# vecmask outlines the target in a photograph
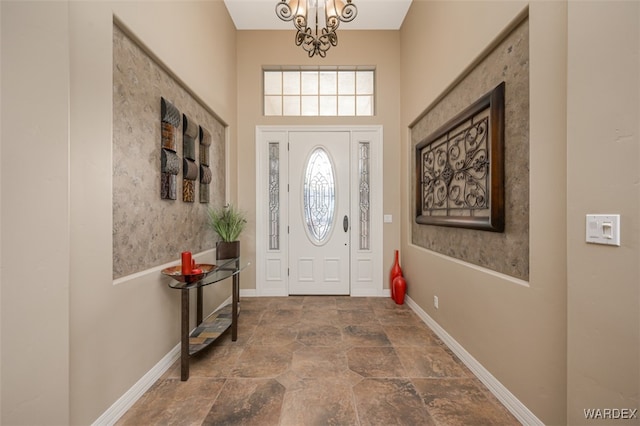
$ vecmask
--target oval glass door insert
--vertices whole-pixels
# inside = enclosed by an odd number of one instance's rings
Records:
[[[304,217],[310,236],[315,244],[323,244],[329,236],[335,214],[335,191],[336,193],[333,165],[325,149],[319,147],[314,149],[308,160],[305,171],[303,190],[304,210]]]

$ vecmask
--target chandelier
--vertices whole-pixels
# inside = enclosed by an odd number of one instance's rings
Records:
[[[280,0],[276,6],[276,14],[282,21],[292,21],[297,31],[295,38],[295,43],[306,51],[310,57],[317,55],[324,58],[328,49],[332,46],[337,46],[338,40],[336,32],[341,22],[350,22],[357,16],[357,9],[351,0],[344,1],[340,0]],[[319,31],[319,19],[324,14],[324,26]],[[315,32],[309,25],[310,21],[315,23]]]

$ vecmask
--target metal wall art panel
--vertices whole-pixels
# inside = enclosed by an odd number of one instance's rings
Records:
[[[200,125],[200,140],[199,159],[201,164],[209,166],[210,165],[209,160],[209,148],[212,142],[212,138],[210,132],[205,129]]]
[[[175,174],[165,173],[161,173],[161,198],[166,199],[175,200],[177,197],[177,177]]]
[[[166,199],[175,200],[177,196],[176,191],[177,177],[175,176],[179,173],[180,165],[179,158],[176,153],[177,147],[177,143],[178,127],[180,123],[180,112],[175,106],[163,97],[161,97],[161,180],[160,184],[161,192],[161,198]]]
[[[180,159],[177,154],[173,151],[166,149],[162,149],[161,160],[161,169],[163,173],[168,173],[173,175],[177,175],[180,170]]]
[[[199,126],[185,114],[183,114],[183,154],[184,158],[183,165],[183,202],[195,202],[195,181],[198,175],[198,168],[195,162],[196,158],[196,141],[199,136]]]
[[[193,180],[184,179],[183,182],[183,201],[191,203],[195,202],[195,181]]]
[[[170,125],[175,128],[179,127],[181,115],[179,111],[173,104],[169,102],[163,97],[161,99],[161,118],[162,122]]]
[[[200,181],[199,190],[200,196],[199,198],[201,203],[209,203],[209,185],[212,179],[212,173],[209,167],[209,149],[212,142],[211,132],[201,126],[199,128],[199,138],[200,142],[199,147],[200,173]]]
[[[505,83],[503,82],[471,105],[425,139],[416,145],[416,221],[421,224],[471,228],[497,232],[504,232],[504,99]]]
[[[198,167],[195,161],[190,160],[185,158],[184,160],[183,158],[183,177],[188,180],[196,180],[198,177]]]
[[[168,149],[163,148],[161,152],[161,198],[166,199],[175,200],[177,197],[176,189],[177,181],[177,175],[180,170],[180,160],[176,153]]]
[[[195,202],[195,181],[198,177],[198,167],[195,161],[189,159],[185,158],[183,160],[183,202]]]
[[[178,128],[167,122],[163,121],[161,122],[162,130],[162,148],[171,150],[175,152],[177,149],[177,129]]]
[[[211,169],[207,166],[201,163],[200,168],[200,203],[209,203],[209,185],[212,180],[212,174]]]
[[[199,135],[199,127],[194,121],[189,119],[186,114],[183,114],[183,154],[184,158],[195,161],[196,160],[195,145],[197,139]]]

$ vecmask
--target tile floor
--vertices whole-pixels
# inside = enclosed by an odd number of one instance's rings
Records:
[[[179,361],[141,397],[139,401],[119,420],[118,425],[331,425],[520,425],[517,421],[407,305],[397,305],[389,298],[365,298],[308,296],[275,298],[242,298],[238,340],[232,343],[228,332],[215,344],[192,357],[189,380],[181,383]]]

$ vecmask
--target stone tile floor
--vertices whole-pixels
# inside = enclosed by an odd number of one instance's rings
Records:
[[[218,342],[191,358],[190,377],[187,382],[181,382],[179,361],[141,397],[119,421],[118,425],[343,425],[520,425],[517,421],[411,309],[404,305],[397,305],[389,298],[362,298],[319,296],[273,298],[242,298],[238,341],[232,342],[228,331]]]

